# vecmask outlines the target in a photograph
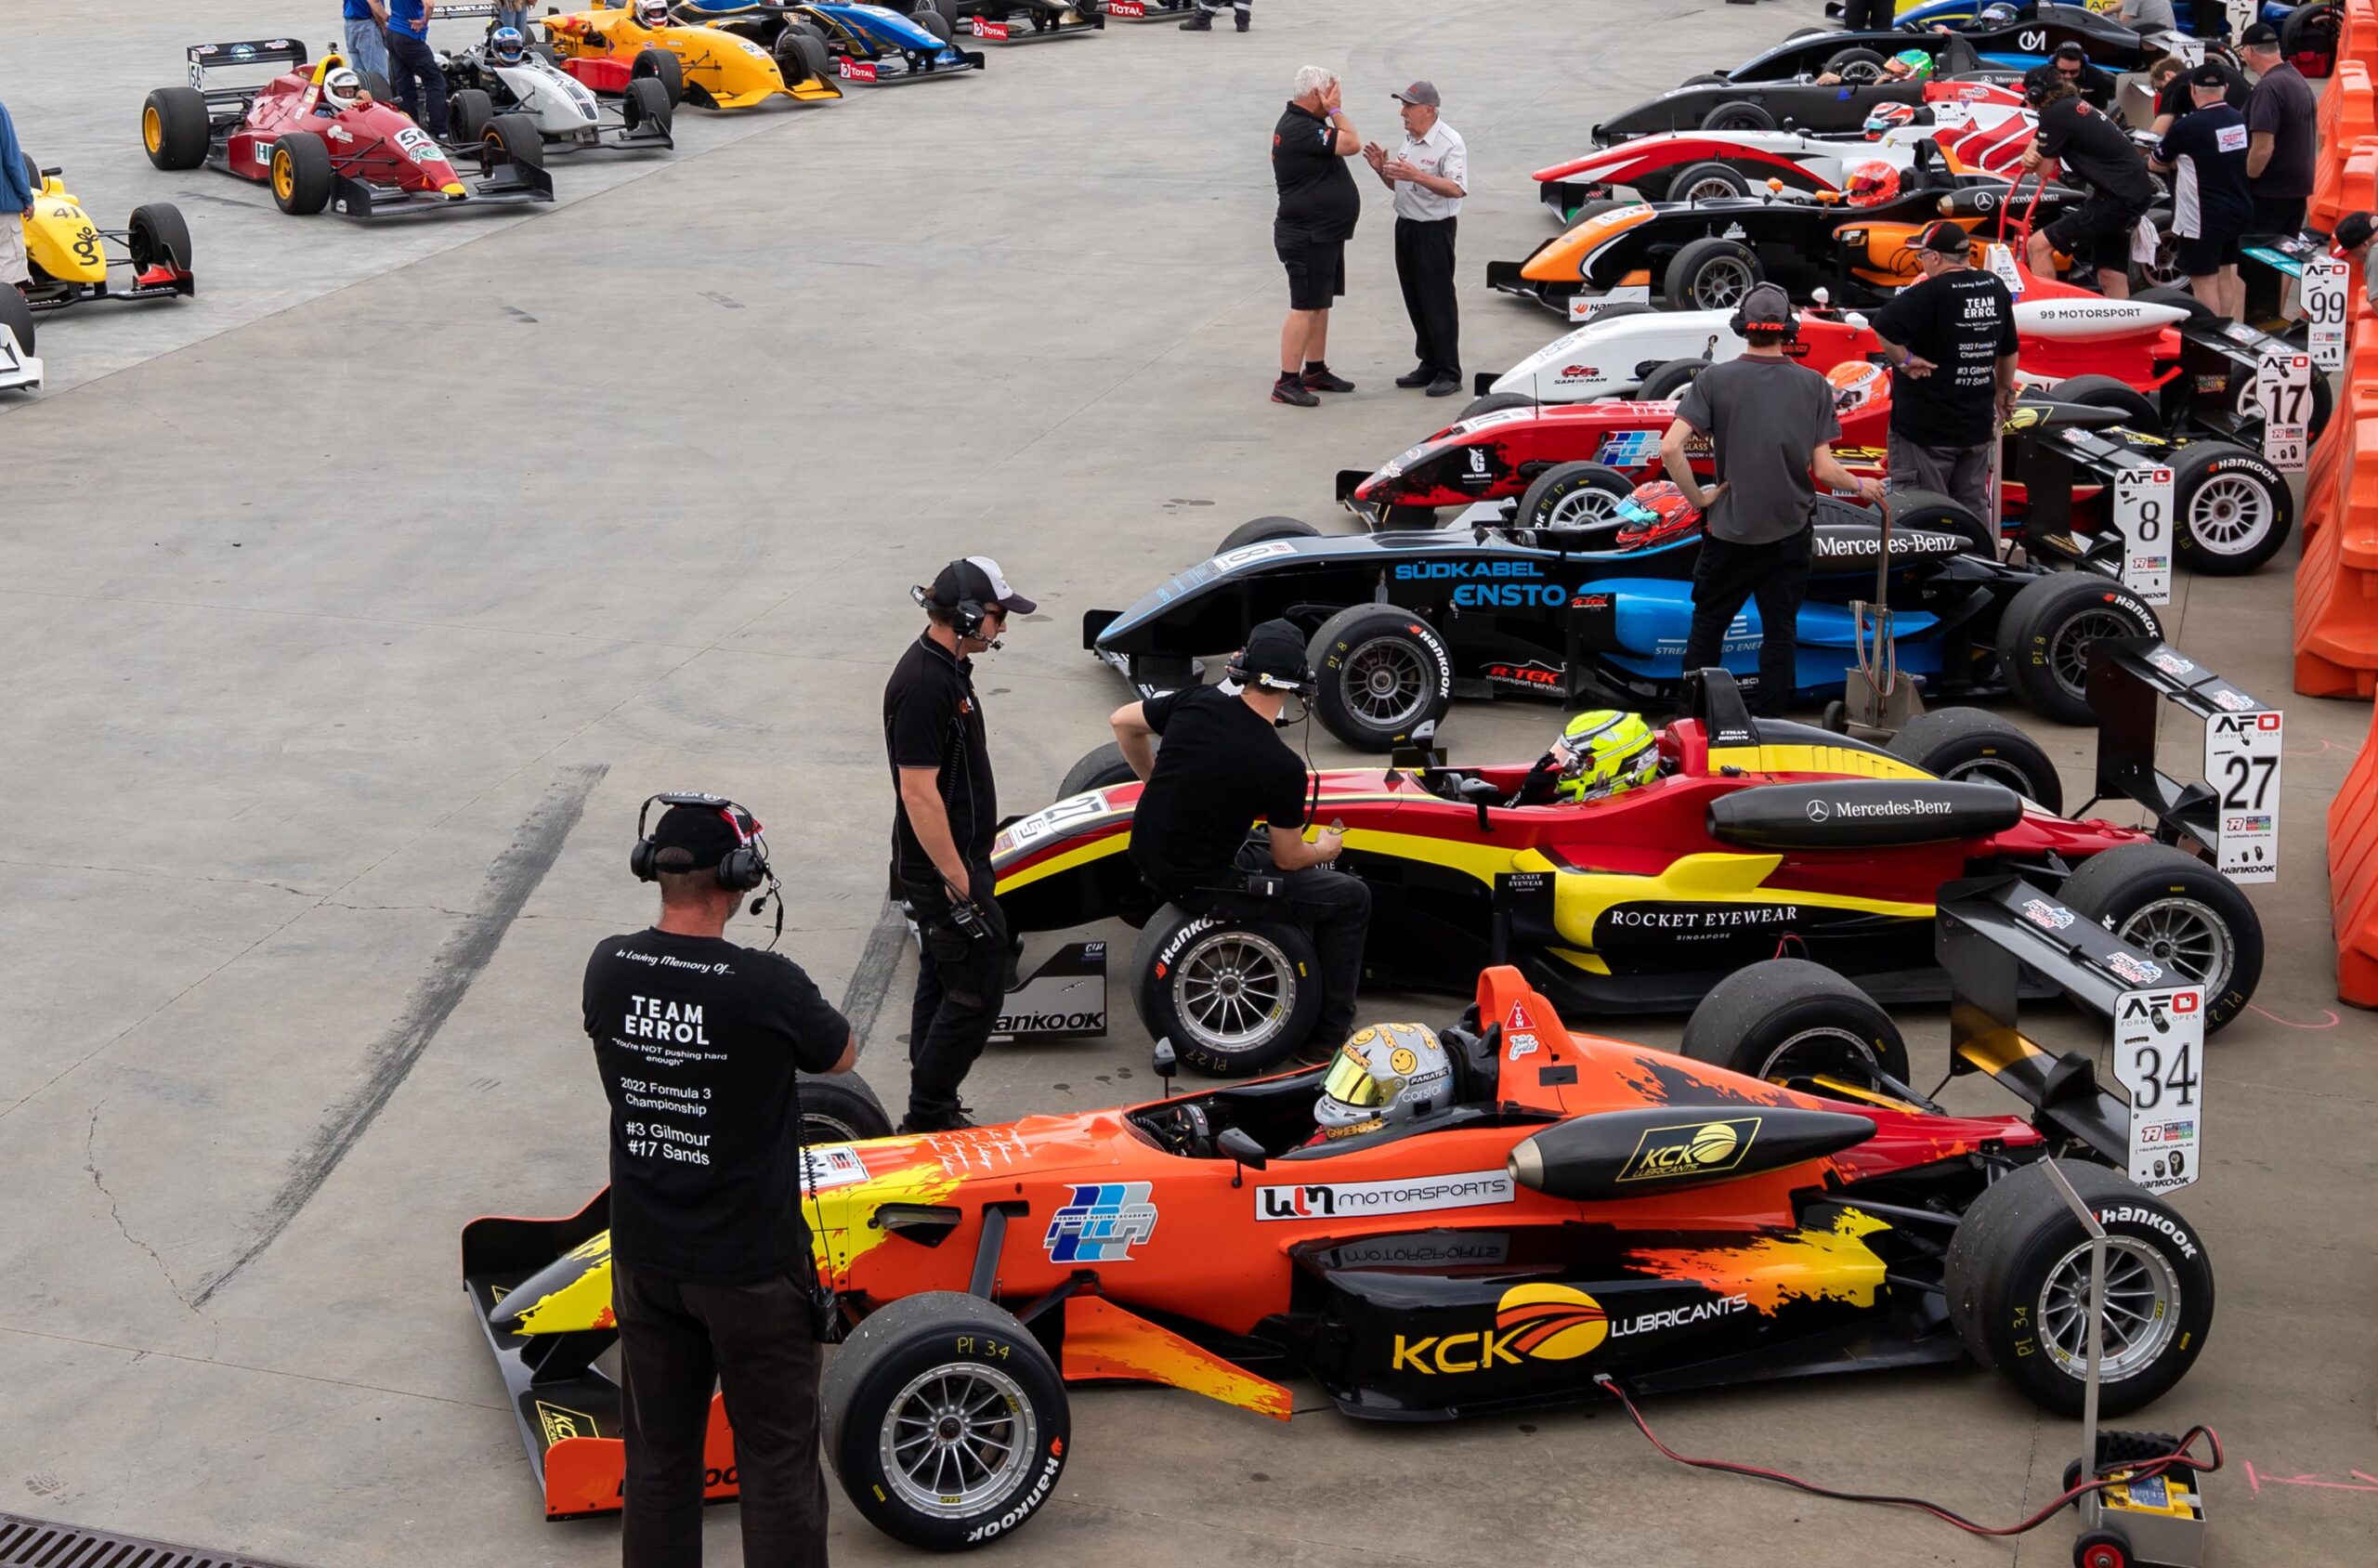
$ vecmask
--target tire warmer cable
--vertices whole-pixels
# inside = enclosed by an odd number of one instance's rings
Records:
[[[1627,1392],[1608,1374],[1598,1374],[1593,1381],[1620,1401],[1630,1419],[1653,1447],[1668,1459],[1689,1467],[1773,1483],[1815,1496],[1839,1501],[1911,1509],[1927,1513],[1977,1536],[1999,1537],[2021,1535],[2041,1526],[2084,1496],[2136,1481],[2157,1478],[2175,1466],[2186,1465],[2203,1474],[2223,1469],[2223,1451],[2216,1432],[2202,1424],[2189,1429],[2171,1453],[2147,1460],[2119,1464],[2128,1478],[2121,1483],[2096,1476],[2064,1491],[2034,1513],[2011,1525],[1994,1527],[1981,1524],[1940,1505],[1908,1496],[1850,1492],[1826,1487],[1778,1470],[1723,1460],[1685,1456],[1673,1450],[1655,1435]],[[2211,1446],[2210,1460],[2199,1460],[2191,1452],[2200,1436]]]

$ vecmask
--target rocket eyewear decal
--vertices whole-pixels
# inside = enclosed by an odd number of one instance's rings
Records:
[[[1073,1199],[1054,1212],[1043,1242],[1052,1262],[1092,1262],[1130,1261],[1131,1247],[1149,1240],[1158,1220],[1158,1209],[1148,1201],[1152,1183],[1081,1183],[1072,1186]]]
[[[1738,1168],[1747,1154],[1762,1123],[1762,1117],[1750,1117],[1690,1123],[1647,1130],[1615,1180],[1620,1183],[1719,1173]]]

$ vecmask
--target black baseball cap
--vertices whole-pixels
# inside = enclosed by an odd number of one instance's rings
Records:
[[[2249,26],[2240,36],[2241,46],[2276,49],[2280,48],[2280,35],[2272,26],[2266,22],[2258,21]]]
[[[996,606],[1016,615],[1030,615],[1038,609],[1037,602],[1017,593],[1004,578],[997,562],[988,556],[971,556],[951,561],[936,577],[929,595],[930,604],[949,610],[967,599],[987,607]]]
[[[1255,684],[1299,686],[1309,684],[1310,671],[1306,661],[1306,640],[1292,622],[1282,618],[1259,623],[1251,632],[1236,665]]]
[[[2366,242],[2378,229],[2378,222],[2374,222],[2372,214],[2363,210],[2345,215],[2338,222],[2332,237],[2337,249],[2349,251]]]
[[[1971,253],[1972,236],[1963,226],[1950,220],[1940,220],[1930,225],[1920,233],[1915,242],[1917,249],[1943,255],[1966,256]]]
[[[673,804],[660,817],[652,835],[655,852],[686,851],[691,858],[686,865],[660,867],[671,871],[715,867],[750,837],[760,833],[760,825],[723,800],[714,804]]]
[[[2215,87],[2226,90],[2230,85],[2228,76],[2220,66],[2209,61],[2200,66],[2188,77],[2191,86]]]

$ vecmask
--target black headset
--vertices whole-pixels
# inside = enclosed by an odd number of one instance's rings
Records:
[[[932,596],[932,590],[922,585],[911,585],[910,595],[920,607],[941,609],[950,614],[952,628],[959,637],[980,639],[982,628],[989,611],[984,603],[972,597],[962,597],[953,606],[941,604]],[[994,650],[1001,647],[1001,640],[991,640],[989,645]]]
[[[1797,311],[1792,308],[1789,296],[1779,285],[1760,281],[1745,292],[1729,320],[1728,325],[1736,335],[1747,341],[1751,326],[1746,318],[1748,300],[1761,290],[1772,290],[1784,298],[1784,320],[1780,327],[1760,323],[1759,331],[1780,331],[1785,343],[1797,341],[1799,326]]]
[[[660,871],[656,862],[660,849],[646,830],[650,806],[658,802],[674,807],[709,808],[724,817],[736,833],[739,843],[716,864],[714,871],[719,886],[737,893],[752,891],[773,881],[761,826],[749,809],[725,797],[700,792],[665,792],[647,797],[639,812],[638,837],[631,852],[630,869],[642,882],[656,882]]]

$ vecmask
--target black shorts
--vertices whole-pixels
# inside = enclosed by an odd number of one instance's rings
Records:
[[[1299,311],[1327,310],[1345,291],[1344,242],[1317,241],[1275,233],[1275,251],[1287,274],[1289,288],[1289,309]]]
[[[2134,207],[2117,202],[2101,191],[2093,191],[2080,206],[2067,213],[2046,226],[2043,231],[2054,248],[2074,256],[2076,264],[2110,271],[2126,271],[2129,265],[2131,234],[2148,209],[2143,205]]]
[[[2186,277],[2199,278],[2215,274],[2223,266],[2238,266],[2242,260],[2241,238],[2236,233],[2223,235],[2176,239],[2175,265]]]

